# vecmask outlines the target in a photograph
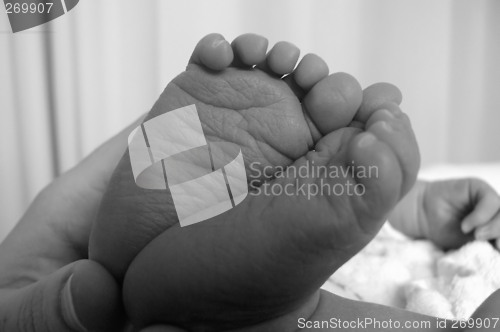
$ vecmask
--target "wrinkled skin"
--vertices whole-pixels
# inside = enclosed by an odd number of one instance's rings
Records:
[[[168,190],[146,190],[135,185],[127,151],[115,171],[103,200],[91,236],[90,257],[105,266],[123,284],[124,300],[130,318],[138,326],[164,322],[197,331],[212,331],[249,326],[283,315],[305,305],[313,298],[326,278],[371,240],[383,223],[387,214],[413,185],[419,165],[418,149],[408,119],[399,109],[400,94],[390,85],[376,85],[362,92],[358,83],[349,75],[340,73],[328,76],[321,68],[322,62],[316,59],[296,69],[291,79],[280,79],[284,64],[292,62],[290,73],[295,64],[293,45],[279,44],[266,56],[262,37],[244,37],[230,45],[221,41],[220,35],[209,35],[198,44],[188,68],[168,85],[145,120],[187,105],[196,104],[207,140],[237,143],[242,149],[249,179],[253,177],[249,164],[256,161],[262,166],[298,166],[313,161],[318,165],[339,166],[354,164],[364,166],[375,165],[379,170],[378,178],[317,178],[297,179],[289,177],[274,179],[274,183],[317,183],[323,179],[331,185],[349,180],[366,186],[365,196],[327,195],[315,197],[249,195],[240,205],[212,219],[181,228]]]

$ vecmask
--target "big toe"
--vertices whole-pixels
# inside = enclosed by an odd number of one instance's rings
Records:
[[[219,71],[228,67],[232,62],[234,58],[234,54],[231,45],[226,41],[222,35],[216,33],[212,33],[204,37],[199,41],[194,50],[189,62],[195,64],[204,66],[209,69]]]
[[[347,126],[353,119],[362,101],[362,90],[360,85],[356,79],[350,75],[345,73],[335,73],[321,80],[312,87],[303,100],[303,104],[305,108],[306,114],[322,135],[325,135],[333,131]]]

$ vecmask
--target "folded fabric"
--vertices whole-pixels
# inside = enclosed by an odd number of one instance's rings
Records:
[[[445,318],[468,319],[475,310],[491,293],[500,288],[500,253],[487,242],[474,241],[456,251],[448,253],[436,261],[436,276],[427,280],[414,281],[405,286],[406,308],[413,311],[440,316]]]
[[[424,314],[451,319],[467,319],[479,305],[493,292],[500,287],[500,253],[487,242],[472,242],[455,251],[445,253],[427,240],[412,240],[395,230],[387,223],[378,235],[370,244],[343,266],[324,284],[322,288],[347,298],[377,303],[406,309]]]

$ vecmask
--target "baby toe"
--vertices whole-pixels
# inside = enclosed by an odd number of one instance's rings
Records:
[[[267,56],[267,66],[273,73],[281,76],[292,72],[298,60],[300,53],[300,49],[292,43],[282,41],[275,44]]]
[[[225,69],[232,63],[234,56],[231,45],[226,41],[222,35],[213,33],[204,37],[200,40],[195,48],[191,57],[189,63],[195,64],[207,67],[209,69],[219,71]]]
[[[324,60],[320,57],[314,54],[306,54],[300,62],[294,72],[294,78],[296,82],[301,88],[305,90],[309,90],[317,83],[321,80],[327,77],[329,70],[328,66]]]
[[[402,102],[402,95],[400,90],[395,86],[389,83],[376,83],[368,87],[363,90],[363,99],[355,118],[355,120],[363,123],[367,121],[374,111],[382,108],[385,104],[390,103],[398,105]]]
[[[321,80],[313,86],[304,98],[303,103],[308,114],[315,125],[321,134],[325,135],[332,131],[345,127],[351,122],[362,101],[362,91],[361,87],[355,78],[348,74],[344,73],[335,73]]]
[[[246,66],[250,67],[264,61],[266,57],[266,53],[268,46],[268,41],[265,37],[255,34],[248,33],[241,35],[234,39],[231,45],[232,45],[235,56],[235,60],[239,65]]]

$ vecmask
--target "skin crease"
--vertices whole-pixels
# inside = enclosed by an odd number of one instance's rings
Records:
[[[320,216],[332,215],[332,205],[327,202],[315,201],[309,202],[262,198],[249,199],[214,221],[184,228],[176,227],[175,213],[167,195],[138,189],[130,180],[131,173],[126,154],[111,179],[110,188],[104,198],[91,238],[90,256],[108,268],[120,280],[127,268],[127,277],[124,281],[124,296],[132,319],[143,324],[155,317],[174,317],[181,322],[203,320],[208,316],[213,317],[215,329],[223,326],[248,325],[263,319],[262,310],[270,318],[278,316],[304,303],[333,271],[368,242],[381,225],[385,214],[412,185],[419,164],[415,141],[411,130],[406,129],[396,132],[414,153],[402,166],[409,175],[403,178],[399,163],[389,146],[357,128],[348,127],[362,102],[362,89],[353,77],[341,73],[323,77],[305,94],[303,106],[287,83],[261,69],[229,68],[219,72],[213,72],[220,64],[210,70],[201,67],[196,61],[206,65],[214,53],[227,51],[223,44],[205,40],[196,49],[205,51],[207,59],[195,54],[188,68],[167,87],[147,118],[199,101],[199,115],[208,139],[230,141],[239,144],[247,161],[258,161],[265,165],[286,166],[293,162],[299,164],[311,161],[327,164],[352,159],[364,164],[372,163],[379,164],[384,182],[391,195],[377,195],[372,202],[357,201],[350,204],[343,196],[333,206],[342,206],[338,213],[351,216],[342,221],[354,236],[340,234],[327,218],[297,218],[303,211],[316,210]],[[234,307],[230,322],[212,312],[207,312],[208,305],[200,302],[190,310],[191,318],[182,315],[193,303],[189,301],[190,292],[208,291],[207,301],[215,301],[228,310]],[[189,276],[199,276],[196,266],[208,264],[232,267],[227,275],[220,275],[217,269],[205,274],[203,284]],[[273,71],[274,56],[296,50],[292,44],[280,43],[268,55],[266,66]],[[263,295],[277,283],[282,275],[294,275],[277,292],[273,301]],[[311,272],[307,280],[301,270],[291,271],[290,258],[309,263]],[[376,207],[371,216],[363,215],[366,226],[359,225],[355,218],[357,212],[367,208],[367,204]],[[254,280],[263,280],[262,271],[269,271],[272,277],[261,283],[246,282],[242,276],[249,271],[255,274]],[[181,301],[167,306],[153,303],[165,301],[165,297],[157,298],[155,294],[167,294],[173,291],[171,295]],[[393,127],[410,128],[405,116],[398,115],[391,120]],[[240,295],[247,298],[248,308],[230,305]],[[326,125],[324,120],[328,109],[335,110],[336,121]],[[313,237],[324,253],[318,256],[314,244],[310,250],[304,250]],[[217,292],[210,285],[221,277],[230,279],[219,283],[224,288]],[[213,231],[219,220],[222,227],[231,219],[234,225]],[[308,67],[299,66],[298,77],[304,77]],[[184,286],[169,290],[162,285],[180,285],[179,279]],[[245,290],[243,294],[232,295],[231,289]],[[249,45],[235,45],[240,53]],[[279,232],[283,237],[283,242],[273,240]],[[319,222],[308,231],[307,222]],[[214,299],[218,294],[228,294],[228,298]],[[216,59],[227,59],[228,66],[234,59],[224,56]],[[377,183],[363,179],[376,190]],[[158,285],[162,290],[154,290],[147,285]],[[127,266],[140,250],[132,267]],[[331,250],[339,252],[332,261]],[[352,248],[344,252],[342,248],[347,244]],[[298,211],[290,210],[289,205],[297,206]],[[225,247],[238,249],[225,253]],[[186,252],[185,257],[179,257],[177,252]],[[178,266],[175,272],[167,269],[172,266]],[[308,152],[315,143],[316,152]],[[324,68],[324,62],[318,61],[319,68]],[[315,98],[324,98],[324,103],[317,102]],[[324,137],[314,138],[318,131]],[[360,226],[366,229],[358,236]],[[134,289],[142,289],[139,294],[134,294]],[[274,211],[282,211],[277,219]],[[257,241],[265,245],[255,248]],[[143,276],[157,278],[146,281]],[[321,129],[316,128],[317,123],[322,123]],[[215,50],[206,51],[215,44]],[[144,313],[141,308],[151,308]],[[290,296],[292,288],[296,295]],[[376,149],[368,148],[373,143]],[[154,308],[163,308],[157,313]]]
[[[400,92],[389,85],[374,85],[362,93],[358,83],[347,74],[332,75],[316,84],[303,98],[303,105],[299,105],[292,80],[279,80],[266,72],[275,62],[269,60],[263,66],[256,55],[251,57],[259,69],[251,71],[246,68],[222,68],[231,64],[239,66],[247,60],[216,54],[226,52],[229,44],[214,41],[221,37],[210,35],[207,43],[197,46],[188,69],[170,84],[147,118],[202,100],[199,113],[209,139],[231,141],[240,144],[246,157],[270,165],[281,166],[313,160],[327,164],[352,159],[365,163],[372,162],[380,166],[384,188],[378,188],[378,183],[367,180],[366,185],[374,190],[371,202],[361,201],[349,202],[342,198],[336,204],[338,214],[352,216],[334,227],[326,220],[303,232],[294,231],[305,228],[301,221],[313,223],[318,219],[306,216],[298,222],[300,201],[273,200],[270,205],[267,198],[256,198],[240,205],[219,218],[185,228],[176,227],[177,220],[168,193],[139,191],[133,183],[127,153],[122,159],[113,176],[91,237],[91,257],[110,269],[120,281],[127,272],[124,282],[124,297],[130,317],[139,326],[165,320],[195,331],[217,331],[223,329],[253,330],[251,326],[259,326],[257,330],[264,331],[273,324],[290,324],[289,316],[292,312],[307,316],[321,313],[324,304],[338,308],[344,299],[318,292],[318,288],[331,273],[360,249],[375,235],[389,211],[412,186],[418,169],[418,152],[408,119],[399,109]],[[306,209],[320,216],[331,216],[330,202],[317,201]],[[414,319],[423,316],[376,306],[380,315],[395,315]],[[280,217],[289,223],[284,229],[273,213],[275,209],[283,212]],[[316,100],[322,97],[334,107],[325,107]],[[337,120],[329,122],[328,109],[340,110],[330,115]],[[302,269],[293,268],[295,259],[301,262]],[[352,244],[349,250],[342,249],[346,242]],[[119,242],[109,241],[112,232]],[[141,222],[142,216],[147,214],[149,222]],[[276,234],[289,241],[276,241]],[[354,218],[371,221],[359,224]],[[282,108],[287,110],[286,116],[279,115]],[[246,88],[255,85],[257,93]],[[244,47],[233,41],[233,48]],[[316,152],[307,153],[314,144]],[[247,78],[240,80],[242,69]],[[236,109],[238,114],[230,113],[228,109]],[[340,236],[337,227],[346,231]],[[309,250],[310,239],[316,239]],[[258,228],[254,220],[261,220]],[[363,115],[356,117],[358,109]]]
[[[270,112],[263,108],[253,108],[250,113],[244,110],[250,106],[244,101],[255,99],[250,95],[243,99],[244,105],[236,105],[242,98],[233,99],[231,95],[222,98],[225,107],[243,109],[230,119],[225,112],[214,112],[211,106],[215,101],[212,93],[207,93],[206,87],[221,87],[223,92],[226,87],[225,80],[236,81],[231,85],[238,85],[241,81],[236,74],[236,70],[226,70],[224,79],[217,77],[213,84],[203,83],[208,73],[191,64],[183,77],[169,86],[153,108],[149,118],[171,109],[194,102],[194,98],[183,93],[181,98],[177,97],[186,87],[195,84],[196,97],[208,105],[200,115],[203,124],[210,121],[216,124],[207,127],[207,139],[234,141],[242,146],[243,154],[265,166],[272,165],[287,166],[292,161],[309,150],[313,143],[310,126],[304,118],[301,106],[283,81],[273,79],[259,71],[248,72],[244,73],[251,78],[246,84],[252,84],[256,81],[264,83],[260,90],[266,92],[267,100],[259,100],[264,105],[280,100],[279,104],[272,104],[275,111]],[[101,205],[110,210],[101,215],[118,214],[116,223],[125,224],[125,232],[134,233],[134,247],[142,247],[160,232],[171,226],[169,220],[176,222],[175,213],[172,208],[158,208],[158,217],[145,228],[133,220],[129,221],[127,208],[114,210],[113,202],[107,203],[107,197],[118,196],[122,192],[130,193],[136,191],[135,184],[131,183],[128,188],[120,188],[114,184],[127,182],[131,174],[127,156],[125,156],[118,167],[122,173],[115,172],[108,194],[104,197],[105,203]],[[137,252],[125,253],[129,258],[121,262],[115,257],[124,257],[123,251],[127,251],[129,246],[123,246],[127,242],[115,244],[106,243],[101,253],[98,245],[91,245],[90,253],[92,257],[96,257],[109,268],[116,277],[121,278],[130,260]],[[144,201],[145,213],[150,213],[150,206],[170,204],[168,198],[149,191],[141,191],[139,199],[129,195],[131,200],[140,199]],[[116,232],[113,226],[106,230],[107,225],[115,223],[107,218],[106,223],[96,223],[91,242],[108,242],[106,232]],[[236,123],[235,129],[229,132],[217,126],[222,120]],[[272,131],[262,124],[268,122],[278,129]],[[347,117],[342,125],[348,124],[351,119]],[[353,85],[358,85],[354,79],[349,78]],[[257,95],[262,96],[261,92],[257,89]],[[208,57],[213,55],[208,51]],[[266,91],[276,91],[271,93]]]

